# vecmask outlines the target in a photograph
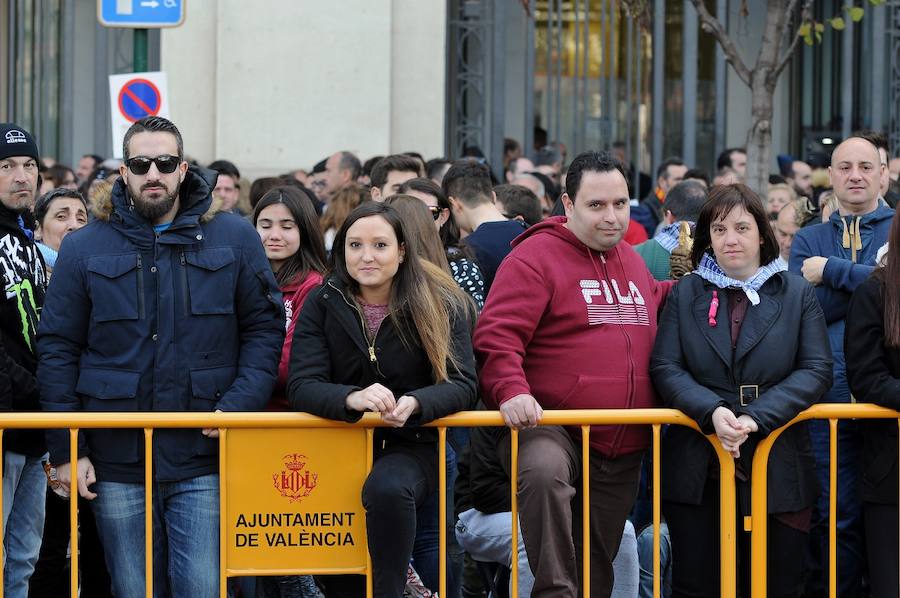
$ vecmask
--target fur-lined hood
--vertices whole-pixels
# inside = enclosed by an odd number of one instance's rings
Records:
[[[200,223],[206,223],[212,220],[221,209],[222,200],[212,195],[212,191],[215,187],[218,175],[216,171],[194,166],[190,166],[179,191],[180,208],[179,215],[198,202],[211,197],[210,204],[200,217]],[[124,180],[120,178],[115,181],[111,193],[107,196],[99,199],[91,208],[93,214],[99,220],[108,222],[116,204],[123,207],[131,205],[131,200],[128,195]]]

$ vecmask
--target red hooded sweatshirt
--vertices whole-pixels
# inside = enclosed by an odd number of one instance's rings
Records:
[[[518,394],[532,394],[544,409],[647,408],[657,405],[648,370],[657,327],[657,315],[673,283],[655,281],[641,257],[624,240],[607,252],[592,251],[565,226],[566,217],[554,217],[533,226],[513,241],[513,249],[501,265],[476,328],[473,343],[478,362],[482,398],[493,409]],[[649,439],[647,426],[593,426],[590,444],[606,456],[617,456],[645,449]],[[575,438],[580,438],[580,430],[574,429]]]
[[[271,400],[267,406],[268,411],[290,411],[285,395],[285,390],[295,325],[303,304],[310,291],[321,285],[323,280],[322,275],[316,272],[310,272],[303,280],[296,279],[281,287],[286,319],[286,334],[279,366],[278,377]]]

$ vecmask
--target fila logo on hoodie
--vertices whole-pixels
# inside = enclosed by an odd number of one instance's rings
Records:
[[[614,324],[649,326],[650,322],[644,299],[634,282],[628,280],[626,294],[621,293],[619,283],[614,279],[600,281],[588,279],[580,281],[580,291],[586,304],[589,325]]]

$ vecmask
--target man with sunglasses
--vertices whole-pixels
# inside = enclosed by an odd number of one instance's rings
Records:
[[[276,378],[284,332],[282,302],[268,262],[253,228],[240,217],[211,209],[216,173],[186,165],[181,135],[173,123],[157,116],[137,121],[124,136],[124,161],[107,210],[88,226],[65,236],[54,271],[54,285],[46,300],[38,342],[40,398],[46,412],[150,411],[250,411],[264,409]],[[219,592],[219,498],[217,429],[165,429],[153,433],[154,586],[175,596],[217,596]],[[51,462],[57,467],[60,484],[91,501],[116,596],[141,596],[144,592],[144,444],[141,430],[86,430],[79,439],[76,480],[70,480],[68,431],[55,429],[47,434]]]
[[[39,317],[48,280],[44,262],[33,240],[31,211],[39,185],[39,149],[28,131],[12,123],[0,123],[0,272],[5,292],[0,298],[0,411],[40,411],[35,373],[37,366],[35,343]],[[4,596],[25,598],[41,545],[47,482],[42,463],[46,448],[42,432],[37,430],[8,430],[3,435],[3,486]]]

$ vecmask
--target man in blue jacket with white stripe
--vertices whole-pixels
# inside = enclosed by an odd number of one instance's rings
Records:
[[[55,412],[129,412],[250,411],[264,409],[275,383],[284,333],[282,301],[257,234],[245,220],[228,213],[218,213],[211,196],[217,174],[190,166],[184,161],[182,136],[173,123],[161,117],[148,117],[133,124],[124,138],[124,163],[108,204],[95,207],[97,220],[64,239],[46,300],[38,333],[38,379],[43,410]],[[158,596],[219,596],[219,499],[217,430],[161,429],[153,433],[154,584]],[[86,430],[79,436],[79,456],[70,456],[67,429],[47,432],[51,463],[56,466],[61,484],[91,500],[116,597],[144,596],[144,442],[141,430]],[[78,480],[70,480],[70,459],[77,458]]]
[[[797,232],[792,245],[789,266],[790,271],[801,274],[816,287],[816,293],[826,317],[834,367],[834,383],[823,402],[847,403],[851,401],[843,350],[845,318],[851,293],[874,271],[876,252],[886,241],[894,212],[880,200],[880,177],[884,168],[877,149],[871,142],[859,137],[850,137],[835,148],[829,170],[839,209],[824,223],[804,228]],[[842,420],[838,425],[837,504],[837,579],[839,596],[858,596],[865,563],[859,472],[859,462],[862,443],[856,421]],[[824,593],[828,572],[829,458],[829,430],[827,421],[813,420],[808,423],[822,493],[812,515],[811,539],[815,570],[807,590],[817,589]]]

